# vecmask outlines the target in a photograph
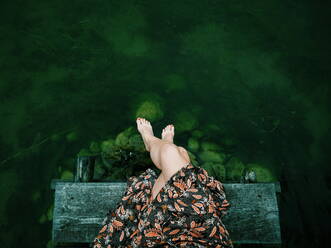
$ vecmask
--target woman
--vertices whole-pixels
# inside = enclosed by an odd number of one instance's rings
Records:
[[[161,172],[158,176],[153,169],[148,169],[137,177],[133,176],[128,179],[126,191],[114,211],[108,212],[101,229],[91,244],[93,248],[130,247],[205,247],[232,248],[233,245],[228,232],[221,219],[225,214],[230,205],[226,199],[223,184],[208,175],[206,170],[192,165],[187,151],[182,147],[177,146],[173,143],[174,131],[173,125],[169,125],[162,130],[162,139],[155,137],[150,122],[142,118],[136,120],[138,130],[142,136],[146,149],[150,154],[152,161]]]

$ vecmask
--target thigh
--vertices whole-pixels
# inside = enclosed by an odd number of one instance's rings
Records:
[[[186,159],[183,156],[177,146],[173,144],[174,145],[168,145],[161,149],[160,160],[161,165],[162,169],[162,173],[167,177],[171,177],[172,173],[173,174],[188,163]]]

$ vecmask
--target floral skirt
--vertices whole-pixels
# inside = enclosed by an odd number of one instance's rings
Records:
[[[194,166],[190,163],[176,172],[167,182],[154,199],[152,201],[152,188],[158,176],[154,170],[148,169],[137,177],[135,176],[129,178],[126,190],[121,200],[117,205],[114,211],[109,211],[106,216],[98,233],[91,244],[92,248],[131,247],[204,247],[233,248],[233,244],[230,238],[229,233],[222,221],[222,217],[226,214],[230,205],[226,198],[225,192],[221,182],[208,175],[207,171],[200,167]]]

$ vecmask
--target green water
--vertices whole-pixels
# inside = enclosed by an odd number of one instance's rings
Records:
[[[193,150],[204,142],[216,144],[223,154],[237,157],[243,165],[258,164],[270,171],[282,187],[280,210],[283,247],[321,247],[327,236],[326,230],[330,219],[330,158],[328,154],[330,137],[330,91],[329,46],[330,42],[328,12],[331,5],[317,1],[215,1],[108,1],[102,0],[60,1],[7,1],[1,4],[0,13],[0,172],[0,247],[51,247],[53,193],[50,188],[52,178],[69,177],[75,166],[75,157],[80,150],[90,146],[92,141],[101,142],[108,138],[114,138],[125,129],[135,127],[137,115],[151,120],[155,135],[159,137],[163,126],[173,123],[176,129],[175,143]],[[199,152],[200,158],[207,160],[214,155]],[[198,132],[202,133],[199,142],[191,138]]]

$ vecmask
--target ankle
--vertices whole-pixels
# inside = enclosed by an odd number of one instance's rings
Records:
[[[148,146],[149,150],[148,148],[149,152],[152,146],[153,147],[154,144],[158,142],[159,142],[157,137],[156,137],[153,135],[147,135],[149,136],[145,136],[145,142],[146,146]]]

